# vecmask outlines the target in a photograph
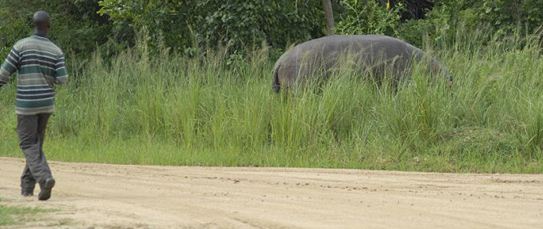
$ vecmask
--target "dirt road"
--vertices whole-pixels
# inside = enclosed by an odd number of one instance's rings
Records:
[[[3,204],[47,208],[56,210],[41,215],[41,220],[27,223],[24,227],[109,228],[543,228],[543,175],[487,175],[418,173],[348,170],[260,168],[218,168],[184,167],[132,166],[64,163],[52,162],[51,166],[57,179],[57,185],[52,199],[45,203],[19,196],[18,178],[24,164],[21,159],[0,158],[0,195]]]

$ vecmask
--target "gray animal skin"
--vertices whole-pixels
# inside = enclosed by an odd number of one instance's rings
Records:
[[[348,65],[356,71],[366,75],[370,75],[379,82],[388,74],[393,78],[393,82],[397,83],[404,78],[410,76],[411,67],[414,62],[425,61],[424,64],[428,64],[428,71],[433,75],[443,75],[450,85],[452,82],[452,78],[445,67],[444,67],[435,59],[426,55],[422,50],[404,41],[392,37],[379,35],[332,35],[308,41],[295,46],[283,54],[276,63],[274,69],[273,90],[278,93],[282,88],[287,89],[292,87],[296,84],[306,81],[311,78],[321,77],[326,78],[333,70],[345,65]]]

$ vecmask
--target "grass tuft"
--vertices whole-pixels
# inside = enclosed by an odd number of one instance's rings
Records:
[[[33,217],[37,214],[43,212],[43,209],[24,207],[15,207],[0,205],[0,226],[16,225],[25,223],[32,220],[32,216]]]

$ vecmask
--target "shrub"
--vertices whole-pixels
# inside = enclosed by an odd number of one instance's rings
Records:
[[[346,0],[341,0],[341,6],[345,9],[337,26],[338,33],[345,34],[382,34],[394,36],[398,36],[398,29],[400,25],[400,14],[401,4],[391,10],[384,7],[376,1]]]
[[[162,39],[168,47],[181,48],[194,47],[195,42],[201,47],[229,46],[234,50],[241,50],[254,45],[259,45],[264,41],[276,48],[284,48],[288,43],[304,40],[322,35],[322,14],[319,1],[305,0],[280,0],[271,2],[259,0],[235,0],[226,2],[218,0],[188,1],[170,1],[140,0],[133,1],[121,0],[104,0],[99,2],[102,8],[99,12],[103,15],[109,15],[115,23],[128,25],[136,31],[147,27],[154,41]]]

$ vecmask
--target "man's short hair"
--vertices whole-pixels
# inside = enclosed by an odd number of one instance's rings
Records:
[[[48,13],[44,11],[38,11],[34,13],[33,18],[33,23],[35,26],[40,25],[48,25],[50,22],[50,17]]]

